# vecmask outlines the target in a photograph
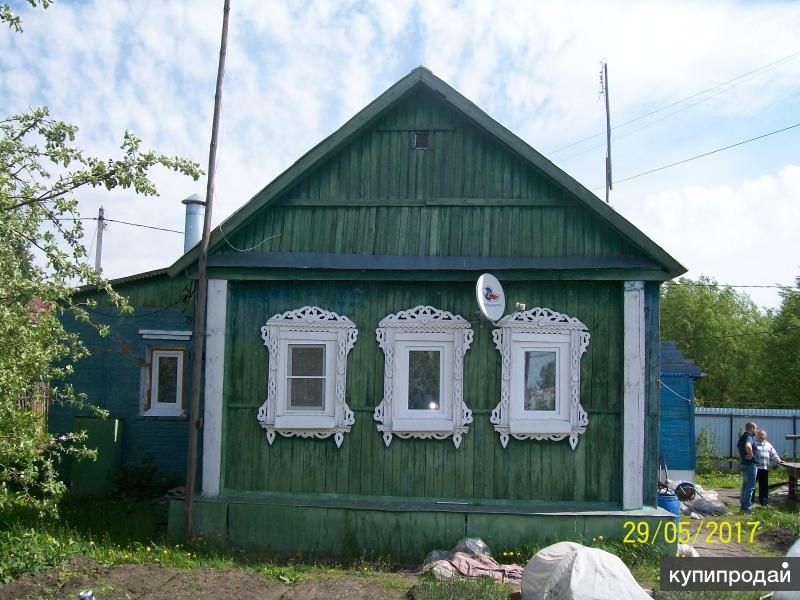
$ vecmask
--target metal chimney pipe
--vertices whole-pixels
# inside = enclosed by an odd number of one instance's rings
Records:
[[[186,205],[185,216],[184,241],[184,254],[187,252],[201,240],[206,202],[197,194],[192,194],[181,202]]]

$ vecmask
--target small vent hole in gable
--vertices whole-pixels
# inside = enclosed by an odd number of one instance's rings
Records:
[[[429,131],[414,131],[414,149],[430,149],[429,142]]]

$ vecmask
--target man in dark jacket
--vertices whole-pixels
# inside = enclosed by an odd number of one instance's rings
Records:
[[[740,499],[741,513],[751,513],[753,504],[752,498],[755,487],[758,464],[757,458],[755,455],[757,425],[752,422],[745,423],[745,431],[738,440],[737,447],[740,457],[742,474],[743,478]]]

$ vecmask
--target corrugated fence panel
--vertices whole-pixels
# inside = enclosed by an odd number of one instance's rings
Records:
[[[716,454],[726,457],[737,457],[736,443],[744,428],[745,422],[754,421],[760,429],[767,429],[768,439],[782,457],[797,457],[800,444],[795,440],[785,440],[785,434],[797,435],[800,431],[800,410],[774,409],[742,409],[697,407],[695,419],[695,436],[705,429],[709,432]]]
[[[504,450],[489,420],[489,413],[499,400],[500,357],[491,340],[492,326],[476,319],[473,287],[469,284],[410,284],[400,287],[387,283],[357,281],[342,283],[289,283],[231,282],[227,369],[224,484],[228,491],[280,491],[455,498],[492,498],[561,501],[619,502],[621,446],[608,441],[618,439],[621,428],[622,352],[621,328],[612,325],[621,320],[622,294],[620,282],[548,282],[507,285],[507,298],[561,311],[584,320],[593,336],[582,362],[582,403],[589,413],[590,426],[574,452],[567,441],[511,441]],[[464,399],[474,413],[474,421],[458,450],[451,441],[394,439],[386,449],[373,419],[374,407],[382,400],[383,354],[375,339],[375,327],[384,316],[425,303],[462,315],[473,322],[475,339],[464,360]],[[359,328],[359,338],[348,360],[347,402],[355,412],[356,423],[339,450],[331,439],[320,440],[278,437],[270,447],[256,419],[256,411],[265,398],[268,355],[260,336],[260,326],[276,313],[305,306],[312,297],[319,306],[350,317]],[[593,379],[592,372],[605,374]]]

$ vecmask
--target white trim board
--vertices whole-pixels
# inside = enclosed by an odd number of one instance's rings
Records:
[[[172,330],[163,330],[141,329],[137,332],[145,339],[162,340],[168,340],[187,341],[191,339],[192,331]]]
[[[643,490],[644,448],[646,360],[645,351],[644,281],[625,281],[623,294],[624,330],[623,344],[624,348],[623,409],[623,483],[622,498],[623,510],[638,509],[643,506]]]
[[[227,306],[227,280],[210,279],[208,283],[205,361],[205,374],[203,439],[202,496],[218,496],[220,487],[222,436],[222,413],[224,370],[226,310]]]

